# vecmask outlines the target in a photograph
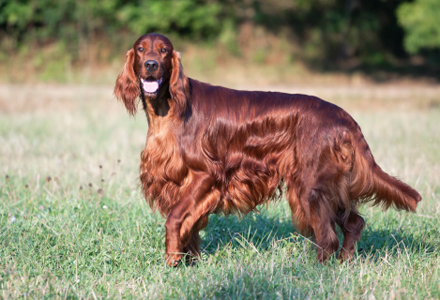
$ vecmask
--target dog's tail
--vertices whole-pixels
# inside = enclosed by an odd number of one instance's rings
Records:
[[[362,202],[367,202],[374,201],[372,205],[381,205],[385,210],[392,206],[397,210],[415,211],[418,203],[422,199],[419,193],[411,187],[398,179],[387,174],[377,165],[367,144],[362,134],[353,142],[353,154],[354,158],[350,181],[350,195],[351,199],[358,199]]]

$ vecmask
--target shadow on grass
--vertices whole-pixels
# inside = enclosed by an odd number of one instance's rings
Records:
[[[403,251],[409,254],[414,254],[418,255],[430,253],[434,253],[438,246],[436,246],[424,238],[416,237],[415,238],[413,232],[407,231],[395,232],[395,228],[386,228],[377,230],[368,229],[364,230],[360,241],[358,244],[358,253],[360,257],[377,256],[377,255],[381,256],[385,253],[394,256]]]
[[[269,249],[274,242],[282,239],[289,238],[295,231],[291,223],[291,219],[284,219],[269,216],[265,213],[258,214],[252,213],[243,217],[231,216],[225,217],[217,215],[211,215],[207,226],[204,230],[204,236],[202,236],[202,247],[206,252],[211,254],[228,245],[233,248],[241,247],[240,240],[245,239],[257,247],[258,249],[265,250]]]
[[[241,218],[234,216],[225,217],[216,215],[212,215],[202,237],[202,251],[212,254],[222,250],[222,248],[229,247],[233,249],[243,247],[243,238],[253,245],[260,251],[269,250],[273,245],[277,241],[290,238],[297,234],[289,218],[270,217],[267,213],[258,214],[252,213]],[[367,228],[363,230],[361,239],[357,246],[358,252],[357,256],[364,257],[375,256],[381,257],[385,253],[394,255],[403,250],[411,254],[423,254],[435,252],[436,246],[428,242],[424,239],[416,237],[410,231],[404,231],[396,232],[396,228],[386,228],[378,230]],[[337,230],[340,240],[340,245],[342,245],[342,235],[339,229]],[[300,236],[299,241],[307,239]]]

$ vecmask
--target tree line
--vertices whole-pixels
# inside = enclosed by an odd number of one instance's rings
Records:
[[[299,57],[313,65],[324,66],[351,64],[370,66],[389,64],[416,55],[426,62],[438,66],[440,62],[440,0],[417,0],[413,1],[395,0],[259,0],[46,0],[0,0],[0,35],[3,58],[24,48],[39,48],[54,44],[68,53],[73,61],[81,61],[90,56],[89,45],[99,42],[109,46],[107,58],[127,48],[133,41],[133,37],[149,32],[158,32],[171,35],[183,40],[208,43],[221,43],[233,53],[240,53],[239,30],[244,24],[262,28],[275,35],[283,34],[283,38],[297,47]]]

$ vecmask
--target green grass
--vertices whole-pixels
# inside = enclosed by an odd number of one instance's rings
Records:
[[[164,219],[151,211],[141,195],[137,178],[139,155],[145,142],[147,123],[141,111],[133,120],[111,96],[111,87],[96,88],[51,86],[40,88],[34,93],[34,87],[4,87],[0,102],[0,293],[0,298],[75,298],[223,299],[440,299],[440,221],[438,217],[440,212],[440,137],[440,110],[435,107],[428,109],[419,103],[439,100],[430,94],[421,93],[418,100],[401,99],[403,106],[389,104],[390,94],[363,101],[361,97],[320,92],[319,96],[342,102],[359,122],[378,162],[388,172],[398,176],[418,189],[424,198],[416,214],[411,214],[363,206],[362,213],[367,222],[354,262],[340,264],[334,259],[322,266],[316,263],[313,243],[293,232],[288,205],[283,199],[242,218],[211,215],[207,228],[202,233],[202,258],[196,266],[166,267],[164,260]],[[374,107],[368,106],[370,100]]]

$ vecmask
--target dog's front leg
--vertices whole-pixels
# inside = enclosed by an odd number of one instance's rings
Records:
[[[185,254],[199,255],[198,240],[193,237],[198,235],[198,231],[206,225],[207,217],[216,207],[220,198],[220,194],[217,190],[212,188],[213,182],[207,174],[194,172],[189,175],[192,179],[190,184],[183,188],[180,199],[173,207],[167,217],[165,225],[166,229],[166,239],[165,243],[166,249],[166,261],[169,266],[176,266]],[[185,250],[190,251],[195,253],[185,253]]]

